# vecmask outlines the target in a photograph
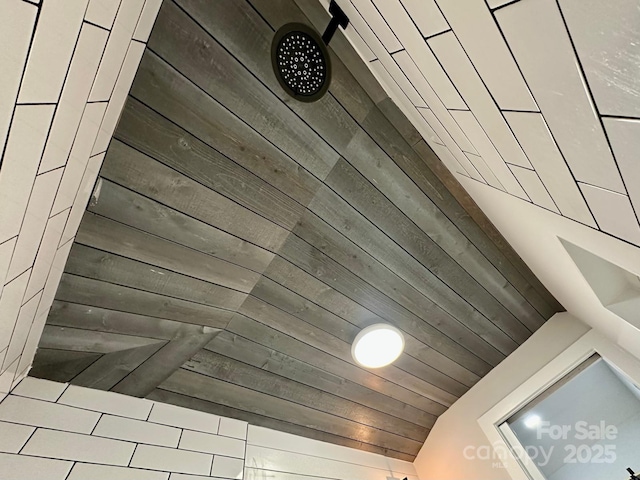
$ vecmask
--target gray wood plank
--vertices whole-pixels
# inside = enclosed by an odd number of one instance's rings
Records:
[[[41,348],[105,354],[159,343],[158,339],[153,339],[113,333],[89,331],[88,330],[50,325],[45,325],[41,339],[39,344]]]
[[[306,385],[311,386],[374,409],[381,410],[390,415],[407,420],[415,424],[430,428],[435,422],[436,416],[356,383],[270,348],[264,346],[238,335],[225,331],[215,337],[205,348],[212,351]]]
[[[453,338],[448,337],[430,323],[445,327],[456,327],[456,321],[441,309],[433,308],[429,311],[429,323],[397,302],[375,288],[342,265],[297,236],[292,235],[287,240],[279,252],[281,256],[329,285],[363,306],[422,341],[429,346],[442,353],[466,368],[479,375],[487,373],[493,365],[497,364],[504,356],[479,337],[468,334],[468,330],[463,330]],[[403,281],[397,277],[391,278],[387,272],[383,277],[376,276],[372,281],[388,291],[393,292],[397,282]],[[318,235],[318,224],[308,228],[303,223],[293,230],[310,239],[310,235]],[[366,259],[366,254],[361,257],[356,256],[355,261],[370,260],[365,264],[373,268],[377,264],[371,259]],[[471,343],[475,349],[480,349],[479,355],[464,347],[459,342]],[[331,235],[324,239],[335,240]],[[306,228],[306,232],[301,232],[302,228]],[[381,284],[386,281],[386,285]]]
[[[303,211],[304,207],[290,197],[223,155],[211,147],[133,98],[129,98],[120,120],[117,138],[166,165],[290,231]]]
[[[284,352],[297,359],[335,375],[339,375],[349,380],[414,407],[434,415],[439,415],[446,410],[446,406],[428,397],[415,392],[391,380],[386,379],[371,371],[365,370],[337,357],[297,339],[293,336],[278,330],[246,316],[238,314],[233,317],[226,330],[274,350]]]
[[[396,129],[409,145],[416,145],[416,152],[421,156],[429,148],[410,122],[379,86],[376,79],[344,36],[339,30],[332,40],[331,47],[348,67],[352,75],[346,75],[339,69],[335,69],[330,91],[349,113],[357,119],[368,133],[382,146],[386,149],[396,143],[391,139]],[[561,311],[562,307],[551,295],[513,250],[486,217],[475,205],[471,210],[477,225],[473,226],[464,221],[458,225],[461,230],[481,234],[472,236],[474,242],[478,241],[480,249],[487,257],[518,290],[524,296],[547,318],[557,311]],[[284,18],[290,21],[304,21],[298,14],[291,0],[250,0],[255,8],[276,28],[284,22]],[[365,90],[389,122],[365,122],[358,116],[359,110],[348,97]],[[325,9],[320,4],[303,0],[296,0],[297,6],[303,10],[319,31],[323,31],[329,17]],[[458,217],[455,212],[461,207],[455,202],[449,203],[442,208],[457,225]],[[464,206],[468,201],[474,203],[457,181],[452,191],[460,192],[465,199],[460,203]],[[495,240],[500,251],[496,251],[496,244],[487,246],[487,251],[483,247],[486,234]],[[436,202],[450,199],[451,195],[447,190],[444,196],[430,196]],[[409,173],[402,163],[404,158],[392,155],[405,172]],[[370,118],[377,117],[377,112],[372,109]],[[349,96],[343,97],[340,92],[350,92]],[[368,88],[372,83],[376,85],[377,89]]]
[[[480,284],[436,243],[345,161],[340,159],[327,179],[327,183],[340,195],[356,209],[356,213],[339,197],[327,189],[319,191],[309,208],[315,213],[352,240],[427,297],[473,331],[484,338],[505,354],[509,354],[532,333]]]
[[[47,324],[64,327],[79,328],[87,330],[151,338],[162,340],[171,340],[182,324],[181,322],[173,321],[101,308],[97,307],[55,300],[53,304],[47,319]]]
[[[252,10],[248,9],[243,10],[244,2],[234,2],[224,9],[225,15],[211,15],[211,9],[219,7],[206,2],[190,0],[182,0],[181,5],[235,55],[256,75],[275,92],[278,92],[277,86],[271,85],[273,78],[268,60],[268,49],[269,43],[266,38],[271,36],[271,30],[260,24],[260,20],[254,15]],[[341,111],[341,107],[330,104],[332,98],[328,97],[310,106],[291,102],[290,107],[317,130],[324,138],[331,139],[332,146],[345,155],[349,154],[349,150],[340,133],[348,131],[351,136],[358,131],[358,127],[349,122],[350,118]],[[508,302],[510,307],[520,309],[513,312],[521,316],[530,307],[526,301],[520,302],[520,298],[512,300],[502,292],[509,290],[501,285],[493,290],[494,294],[504,297],[503,301]],[[239,35],[237,30],[221,28],[225,21],[232,21],[238,23],[242,21],[254,32],[252,36]],[[416,155],[408,147],[404,145],[411,154]],[[535,316],[537,312],[529,311],[528,313]],[[488,283],[488,287],[498,283],[499,282]],[[341,126],[336,133],[336,125]],[[384,144],[389,149],[389,141]],[[333,117],[333,121],[324,120]],[[251,38],[249,45],[246,38]],[[517,291],[515,297],[520,297]],[[340,121],[347,122],[340,125]],[[399,195],[400,200],[404,199]]]
[[[230,0],[223,6],[199,0],[180,0],[180,5],[247,67],[255,75],[276,94],[283,95],[275,81],[269,60],[269,50],[272,31],[244,2],[235,2]],[[289,101],[289,106],[318,131],[340,153],[348,156],[347,140],[360,129],[342,109],[340,105],[335,105],[333,97],[328,96],[310,105]],[[537,312],[513,289],[514,299],[505,294],[510,286],[505,288],[501,278],[495,280],[482,269],[473,269],[474,264],[470,262],[471,272],[484,275],[483,282],[489,288],[495,285],[491,292],[501,298],[519,317],[527,313],[535,318]],[[387,138],[383,144],[392,157],[397,157],[393,153],[401,150]],[[401,147],[405,147],[402,154],[416,155],[401,138]],[[247,30],[223,28],[229,24],[243,24]],[[380,112],[375,109],[370,115],[380,116]],[[472,256],[467,254],[462,261]],[[251,31],[250,36],[245,31]]]
[[[293,422],[319,430],[357,440],[364,437],[369,443],[399,451],[416,454],[422,445],[422,442],[409,439],[327,414],[306,406],[275,398],[269,395],[193,372],[181,368],[165,381],[159,388],[221,404],[271,417],[283,421]]]
[[[295,338],[309,345],[322,350],[346,362],[356,365],[351,355],[351,344],[343,341],[311,324],[305,322],[255,297],[249,296],[240,308],[238,312]],[[442,389],[404,371],[392,365],[376,369],[376,374],[385,379],[396,382],[417,393],[444,405],[450,406],[458,397]]]
[[[282,244],[289,232],[234,202],[141,153],[117,140],[112,140],[101,171],[101,176],[137,192],[165,205],[270,251],[276,251]]]
[[[152,265],[160,267],[165,270],[182,274],[179,278],[186,280],[186,276],[226,288],[220,290],[231,299],[235,296],[243,298],[238,292],[249,293],[260,277],[259,274],[234,264],[180,245],[157,236],[149,234],[110,219],[88,212],[84,216],[76,238],[76,243],[88,246]],[[126,242],[121,241],[126,238]]]
[[[135,348],[109,353],[104,355],[75,377],[71,383],[80,386],[107,391],[147,360],[167,343],[162,341],[157,343]]]
[[[563,307],[549,292],[495,227],[424,140],[421,140],[413,146],[415,152],[419,155],[422,162],[428,166],[429,171],[419,166],[417,170],[426,174],[415,176],[409,173],[409,168],[415,169],[415,166],[401,166],[427,194],[428,182],[421,178],[426,175],[437,178],[442,183],[438,186],[442,194],[430,196],[437,204],[439,199],[445,200],[452,206],[448,215],[460,229],[486,257],[522,294],[526,296],[543,316],[550,317],[556,312],[564,311]],[[531,292],[531,286],[535,291]]]
[[[161,389],[156,389],[147,396],[148,399],[201,411],[221,416],[242,420],[255,425],[300,436],[358,449],[411,462],[414,456],[340,436],[334,435],[311,428],[292,423],[282,421],[255,413],[237,409],[226,405],[217,404],[189,396],[176,393]]]
[[[174,298],[199,304],[231,310],[237,309],[245,300],[247,294],[206,282],[170,271],[157,266],[140,262],[80,244],[76,242],[72,247],[65,269],[70,274],[132,288],[142,291],[160,295],[165,298]]]
[[[114,386],[111,390],[123,394],[139,397],[144,397],[156,388],[174,373],[182,365],[199,351],[218,334],[221,330],[207,327],[183,324],[169,342],[165,344],[146,361],[141,364]]]
[[[342,69],[342,62],[333,61],[341,66],[334,71],[330,92],[351,115],[360,122],[367,132],[403,167],[402,162],[415,155],[406,145],[402,145],[402,156],[394,155],[400,151],[393,137],[397,129],[408,144],[412,145],[421,140],[419,133],[380,88],[373,91],[365,87],[373,83],[378,84],[371,72],[365,65],[339,30],[331,41],[331,48],[339,57],[344,58],[353,76]],[[252,4],[271,25],[275,29],[288,21],[309,22],[294,5],[292,0],[252,0]],[[520,268],[542,298],[538,297],[526,282],[521,282],[521,276],[506,265],[506,270],[522,294],[530,298],[531,302],[547,317],[555,312],[548,309],[547,302],[553,309],[561,308],[519,258],[517,259]],[[313,22],[319,31],[323,31],[329,19],[327,12],[322,6],[313,2],[297,1],[298,5]],[[377,105],[379,112],[374,109],[366,109],[371,113],[369,121],[364,121],[358,103],[350,99],[362,93],[367,90]],[[485,216],[480,224],[493,230],[493,234],[497,233]],[[388,121],[379,122],[381,111]],[[505,254],[510,254],[513,250],[506,244]]]
[[[495,281],[488,272],[479,267],[482,262],[491,265],[485,259],[447,218],[394,162],[365,132],[355,136],[344,157],[364,176],[371,182],[423,231],[432,238],[437,239],[442,249],[465,268],[479,276],[493,295],[498,297],[516,317],[524,322],[536,324],[536,328],[545,321],[536,310],[512,287],[502,277]],[[398,155],[397,158],[408,158],[403,155]]]
[[[267,267],[274,257],[273,253],[173,209],[107,180],[103,178],[97,203],[90,205],[89,210],[100,215],[153,235],[158,236],[189,248],[260,273]]]
[[[423,138],[420,134],[391,98],[387,97],[376,104],[376,105],[380,111],[389,122],[391,128],[395,128],[402,137],[408,144],[413,146]],[[347,106],[345,108],[349,109]]]
[[[209,350],[204,350],[195,354],[182,368],[253,390],[278,398],[334,415],[338,417],[418,441],[424,441],[430,429],[387,414],[339,397],[332,393],[308,386],[214,352]]]
[[[530,270],[527,279],[505,259],[505,254],[514,251],[502,238],[500,250],[486,238],[486,233],[479,231],[478,223],[486,230],[494,230],[498,238],[499,234],[484,214],[476,215],[473,222],[469,222],[469,215],[462,206],[479,210],[476,204],[452,176],[447,190],[438,176],[434,175],[430,169],[425,167],[425,159],[418,156],[416,152],[427,153],[419,145],[426,145],[425,141],[418,142],[412,149],[404,142],[392,123],[380,111],[372,110],[369,116],[363,123],[363,127],[394,161],[413,181],[443,214],[442,221],[432,226],[435,231],[433,236],[428,228],[424,230],[437,241],[440,237],[450,241],[440,241],[440,245],[458,262],[466,269],[515,315],[527,322],[535,330],[540,324],[542,317],[547,318],[552,315],[548,300],[543,299],[531,283],[534,277]],[[429,163],[429,167],[434,163],[442,163],[428,147],[427,148],[435,159]],[[449,190],[457,187],[459,195],[455,199]],[[529,269],[519,260],[522,272]],[[433,209],[433,205],[429,205],[429,211]],[[469,223],[474,223],[476,227],[471,227]],[[552,297],[546,292],[547,298]]]
[[[362,328],[374,323],[384,323],[386,320],[352,300],[315,277],[284,259],[276,257],[265,272],[265,276],[275,281],[312,302],[357,325]],[[431,348],[405,332],[405,351],[409,354],[469,387],[475,384],[481,378],[439,352]]]
[[[61,350],[39,347],[36,354],[32,367],[29,372],[29,376],[39,378],[65,383],[70,381],[77,375],[102,356],[102,354],[96,353]]]
[[[273,281],[267,278],[263,277],[256,285],[252,291],[252,295],[350,344],[362,328],[372,324],[370,321],[358,326],[348,322]],[[468,390],[466,386],[459,382],[410,356],[404,353],[393,364],[400,369],[458,397]]]
[[[277,188],[286,193],[303,205],[309,202],[320,183],[314,176],[209,95],[158,56],[148,52],[143,58],[131,90],[132,96],[183,128],[187,129],[190,133]],[[120,127],[115,135],[125,135],[126,131]]]
[[[272,142],[312,173],[321,179],[326,176],[337,159],[337,155],[325,141],[306,125],[296,120],[295,115],[274,95],[270,92],[242,65],[225,51],[218,43],[196,24],[172,2],[165,2],[161,8],[148,44],[150,49],[173,66]],[[270,115],[263,115],[268,111]]]
[[[186,301],[109,283],[64,273],[56,295],[57,300],[143,315],[216,328],[224,328],[233,314],[231,311]]]

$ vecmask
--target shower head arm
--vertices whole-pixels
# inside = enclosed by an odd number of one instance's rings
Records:
[[[339,26],[345,29],[349,23],[349,19],[339,6],[337,4],[335,0],[331,0],[329,8],[329,12],[332,16],[331,20],[322,36],[322,40],[327,46]]]

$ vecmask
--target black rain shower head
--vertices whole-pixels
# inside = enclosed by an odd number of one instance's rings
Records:
[[[272,63],[276,77],[284,90],[293,97],[304,102],[312,102],[321,98],[326,92],[329,86],[331,77],[331,66],[329,54],[326,46],[339,26],[345,29],[348,24],[348,19],[336,3],[332,0],[329,8],[332,18],[322,37],[312,28],[302,23],[290,23],[283,26],[277,31],[273,39],[271,51]]]

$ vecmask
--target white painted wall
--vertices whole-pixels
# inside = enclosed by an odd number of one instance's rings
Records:
[[[0,239],[0,399],[23,378],[31,364],[71,246],[95,183],[106,150],[118,120],[162,0],[48,0],[44,1],[0,0]]]
[[[0,404],[0,480],[201,480],[206,478],[260,480],[298,480],[306,478],[329,478],[339,480],[392,480],[406,478],[417,480],[413,464],[365,452],[249,425],[245,422],[143,399],[27,377]]]
[[[510,478],[506,470],[492,467],[492,460],[465,460],[463,450],[466,445],[487,445],[487,439],[478,425],[478,418],[572,343],[585,329],[592,327],[612,341],[634,355],[640,356],[640,331],[608,310],[602,305],[560,242],[560,237],[636,274],[640,274],[640,248],[502,193],[461,176],[457,176],[465,188],[537,276],[571,314],[559,314],[531,337],[527,342],[492,371],[440,417],[415,462],[420,480],[473,479],[501,480]]]
[[[490,454],[489,441],[478,423],[477,419],[589,330],[585,324],[565,313],[554,316],[526,342],[473,387],[439,418],[414,463],[420,480],[507,480],[511,478],[498,459],[486,458],[467,458],[473,455],[480,457]]]

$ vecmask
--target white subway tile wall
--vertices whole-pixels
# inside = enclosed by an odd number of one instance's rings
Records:
[[[210,478],[231,480],[272,478],[280,480],[302,477],[332,478],[338,480],[383,480],[407,478],[417,480],[413,464],[370,453],[253,426],[241,421],[142,399],[27,377],[0,404],[0,479],[105,480],[199,480]],[[140,411],[152,414],[140,421]],[[61,403],[73,400],[74,407]],[[99,412],[118,410],[117,414]]]
[[[247,436],[248,423],[237,420],[226,418],[221,418],[219,427],[218,432],[219,435],[237,438],[239,439],[246,440]]]
[[[152,402],[148,400],[134,398],[116,393],[83,388],[71,385],[63,394],[58,402],[65,405],[116,415],[145,420],[147,419],[152,407]]]
[[[0,398],[4,397],[26,374],[30,366],[70,248],[93,188],[107,148],[161,4],[161,0],[49,0],[42,2],[19,0],[0,0],[0,103],[0,272]],[[51,471],[70,472],[68,462],[54,463]],[[32,478],[28,470],[13,478]]]
[[[599,1],[593,0],[344,0],[340,4],[352,23],[344,32],[386,91],[453,174],[463,182],[475,181],[633,244],[640,245],[640,190],[636,157],[640,119],[640,79],[636,51],[640,37],[638,0]]]
[[[220,421],[220,417],[172,405],[158,403],[154,403],[151,413],[149,417],[149,421],[166,425],[174,426],[180,428],[208,433],[217,434]]]

